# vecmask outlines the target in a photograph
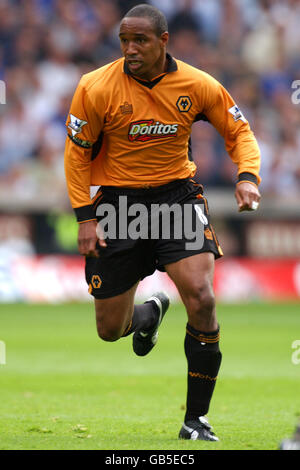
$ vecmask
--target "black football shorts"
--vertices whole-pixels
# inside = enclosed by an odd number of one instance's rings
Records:
[[[93,200],[95,213],[105,235],[107,247],[103,248],[98,245],[99,257],[86,257],[85,273],[90,292],[96,299],[109,298],[120,294],[131,288],[136,282],[154,273],[156,269],[165,272],[165,265],[202,252],[212,252],[216,259],[222,256],[222,251],[210,222],[207,200],[203,195],[203,187],[190,179],[174,181],[166,185],[149,188],[122,188],[102,186]]]

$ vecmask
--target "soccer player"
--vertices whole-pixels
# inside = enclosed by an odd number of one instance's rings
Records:
[[[98,335],[105,341],[114,341],[133,333],[133,351],[140,356],[148,354],[156,343],[159,325],[169,306],[168,296],[162,292],[156,293],[142,305],[134,305],[134,298],[139,281],[158,269],[166,272],[176,285],[187,313],[187,323],[184,349],[187,360],[187,397],[184,421],[178,436],[183,439],[218,441],[206,418],[221,362],[219,325],[217,320],[213,287],[214,265],[216,259],[223,255],[210,221],[207,203],[202,186],[192,180],[197,168],[192,159],[189,142],[192,124],[200,119],[209,121],[223,137],[228,154],[237,166],[237,181],[235,194],[239,210],[256,210],[261,199],[258,188],[260,157],[259,147],[247,121],[232,98],[220,83],[208,74],[172,57],[167,53],[168,27],[164,15],[152,6],[141,4],[131,9],[121,21],[119,35],[123,57],[83,76],[74,95],[66,124],[68,131],[65,152],[65,169],[69,196],[79,224],[78,240],[79,252],[86,257],[86,278],[90,292],[94,297]],[[139,202],[147,211],[162,204],[183,209],[191,207],[187,220],[203,234],[203,243],[188,245],[191,239],[185,232],[179,237],[173,236],[178,217],[169,217],[171,236],[145,236],[151,232],[147,224],[152,217],[145,218],[143,237],[130,236],[129,224],[135,221],[131,209]],[[104,236],[109,221],[100,210],[105,207],[115,208],[116,234],[111,230]],[[126,214],[128,224],[126,236],[120,235],[120,229]],[[91,197],[90,187],[99,187],[97,193]],[[158,217],[161,221],[164,215],[160,212]],[[126,200],[128,211],[122,204]]]

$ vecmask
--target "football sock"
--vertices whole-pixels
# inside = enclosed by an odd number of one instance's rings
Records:
[[[128,336],[129,335],[137,330],[146,330],[151,328],[154,323],[157,319],[157,315],[156,315],[158,307],[154,301],[148,301],[141,305],[135,305],[134,308],[132,319],[130,323],[123,334],[122,337]]]
[[[184,421],[197,419],[199,416],[203,416],[208,412],[209,406],[215,386],[218,372],[220,367],[222,355],[219,348],[219,327],[216,331],[210,332],[202,332],[195,329],[187,323],[186,335],[184,344],[188,367],[186,412]]]

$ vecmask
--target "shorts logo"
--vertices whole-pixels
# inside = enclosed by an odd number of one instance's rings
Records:
[[[180,96],[177,101],[176,105],[179,111],[182,112],[188,112],[190,109],[192,105],[192,102],[189,96]]]
[[[96,289],[101,287],[102,282],[99,275],[93,275],[91,281],[92,286]]]
[[[208,228],[207,227],[204,231],[204,234],[207,239],[213,240],[213,236],[211,230]]]
[[[154,120],[150,119],[151,120],[141,120],[130,123],[128,134],[128,138],[130,142],[148,142],[146,141],[161,139],[173,137],[177,137],[178,124],[164,124]]]

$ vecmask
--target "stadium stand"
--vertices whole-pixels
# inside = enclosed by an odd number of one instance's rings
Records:
[[[262,151],[261,184],[260,189],[263,197],[260,209],[250,221],[249,214],[237,214],[233,193],[233,186],[236,178],[234,166],[224,149],[223,141],[208,123],[196,123],[192,135],[193,157],[199,167],[196,177],[205,186],[218,233],[227,256],[300,256],[299,232],[300,228],[300,62],[299,0],[209,0],[153,0],[149,2],[163,10],[168,19],[171,35],[168,49],[172,55],[206,71],[222,82],[231,93],[249,121]],[[0,251],[7,253],[10,247],[19,253],[76,253],[76,228],[66,191],[63,163],[65,136],[65,122],[73,92],[81,75],[119,57],[118,24],[124,13],[140,1],[104,0],[1,0],[0,5],[0,79],[6,88],[6,104],[0,104]]]

